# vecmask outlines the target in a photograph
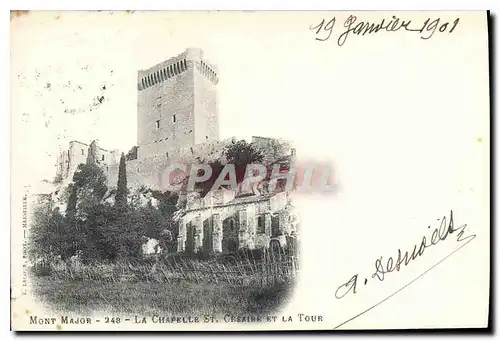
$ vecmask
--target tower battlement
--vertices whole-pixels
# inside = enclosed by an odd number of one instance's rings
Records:
[[[217,91],[219,76],[216,66],[205,60],[201,49],[189,48],[177,56],[170,58],[147,69],[138,71],[138,114],[137,134],[138,158],[142,159],[157,155],[167,155],[168,152],[182,148],[188,148],[197,144],[214,142],[219,140]]]
[[[149,88],[176,76],[188,70],[188,63],[191,62],[195,64],[198,72],[199,72],[209,80],[217,85],[219,78],[217,68],[217,66],[203,59],[203,52],[201,49],[193,48],[189,48],[177,56],[157,64],[147,69],[138,71],[138,81],[137,86],[139,91]]]

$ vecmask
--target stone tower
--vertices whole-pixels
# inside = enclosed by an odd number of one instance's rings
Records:
[[[188,148],[203,143],[219,141],[217,91],[216,87],[219,77],[216,67],[203,59],[203,52],[199,49],[190,48],[181,54],[149,68],[138,72],[138,103],[137,132],[138,160],[157,156],[174,155],[178,150]]]

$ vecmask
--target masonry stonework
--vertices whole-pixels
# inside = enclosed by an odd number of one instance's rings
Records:
[[[215,67],[203,59],[203,52],[199,49],[188,49],[183,53],[145,70],[138,71],[138,114],[137,118],[138,128],[137,136],[138,150],[138,160],[154,156],[161,156],[169,154],[175,154],[175,150],[191,147],[198,144],[214,142],[219,140],[217,109],[217,95],[216,86],[218,82],[218,75]]]
[[[127,184],[130,190],[145,187],[154,190],[168,191],[169,179],[165,177],[167,168],[174,163],[183,165],[220,160],[226,146],[236,141],[234,137],[220,141],[219,136],[217,89],[219,75],[216,67],[205,60],[201,50],[191,48],[176,56],[144,70],[138,71],[137,87],[138,91],[137,114],[137,153],[132,153],[126,162]],[[232,251],[243,248],[266,248],[273,241],[285,246],[290,238],[296,238],[298,230],[297,220],[291,208],[290,193],[272,193],[239,197],[236,192],[223,189],[209,192],[204,198],[197,193],[188,194],[179,223],[177,251],[184,252],[213,251],[217,252]],[[61,186],[69,184],[78,165],[90,161],[99,164],[107,176],[109,189],[116,188],[118,177],[120,155],[118,151],[110,151],[99,147],[96,140],[89,145],[73,140],[68,150],[60,153],[57,164],[57,173],[62,180]],[[266,164],[276,159],[277,155],[295,155],[293,150],[284,151],[288,146],[277,140],[264,137],[253,137],[252,142],[268,159],[263,160]]]
[[[70,141],[68,150],[62,151],[59,154],[57,158],[56,169],[56,176],[59,177],[61,182],[64,183],[72,180],[72,177],[79,164],[85,164],[90,155],[94,162],[102,166],[103,170],[106,172],[111,168],[118,166],[120,155],[118,150],[112,150],[112,151],[105,149],[99,147],[97,139],[89,145],[78,141]]]

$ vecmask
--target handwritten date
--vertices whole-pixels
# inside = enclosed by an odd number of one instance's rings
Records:
[[[395,16],[388,20],[382,19],[379,23],[375,23],[366,21],[358,21],[358,17],[351,14],[343,24],[344,31],[338,37],[337,42],[338,46],[343,46],[350,35],[363,35],[377,33],[381,31],[392,32],[402,31],[415,32],[419,33],[421,39],[427,40],[434,36],[436,31],[443,33],[447,32],[452,33],[456,28],[459,23],[460,19],[458,18],[452,22],[447,22],[443,21],[439,18],[434,19],[428,18],[422,23],[416,24],[409,20],[403,20]],[[324,17],[316,26],[311,25],[309,29],[315,32],[315,39],[319,41],[327,41],[331,38],[336,22],[336,18],[334,17],[328,21]]]

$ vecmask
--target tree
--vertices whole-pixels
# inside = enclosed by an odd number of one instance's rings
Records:
[[[92,213],[93,208],[102,202],[107,192],[107,180],[106,176],[100,167],[93,163],[88,164],[80,164],[74,174],[73,179],[73,185],[76,189],[77,201],[77,212],[79,216],[86,216]]]
[[[64,179],[63,178],[63,177],[62,173],[57,173],[52,182],[52,183],[58,185],[56,184],[61,184]]]
[[[126,169],[125,156],[122,152],[120,160],[118,177],[117,188],[115,199],[115,205],[120,206],[118,207],[123,207],[127,205],[127,197],[128,193],[127,184]]]
[[[225,147],[222,154],[226,157],[227,163],[231,164],[235,164],[236,167],[245,166],[249,164],[255,163],[259,163],[263,160],[264,156],[260,150],[256,149],[251,143],[247,143],[245,140],[240,140],[236,142],[233,142]]]
[[[237,183],[241,183],[244,179],[246,167],[249,164],[257,163],[261,163],[264,158],[264,156],[262,152],[255,148],[252,144],[248,143],[244,140],[240,140],[236,142],[233,142],[229,145],[224,148],[223,153],[226,159],[228,164],[234,164],[235,166],[236,175]]]
[[[149,234],[148,236],[159,240],[159,244],[163,250],[174,251],[177,249],[177,239],[179,227],[178,222],[174,217],[175,213],[178,209],[177,204],[180,196],[174,192],[161,192],[152,190],[152,196],[159,201],[158,210],[161,214],[164,220],[160,225],[156,225],[157,230],[148,229],[150,234],[154,230],[154,235]]]
[[[76,213],[77,199],[78,201],[77,192],[77,188],[74,183],[72,183],[68,185],[67,192],[69,193],[66,210],[66,214],[72,214]]]
[[[76,187],[79,194],[86,194],[92,196],[99,201],[103,199],[108,189],[107,186],[107,180],[106,176],[102,170],[98,165],[92,163],[90,164],[80,164],[75,172],[73,176],[73,182]]]
[[[34,208],[32,219],[32,225],[30,230],[29,249],[30,258],[35,259],[39,258],[39,257],[47,259],[56,255],[59,254],[58,245],[59,239],[57,235],[58,226],[63,218],[59,211],[52,209],[52,206],[49,200],[40,200]]]
[[[122,216],[111,205],[105,204],[101,204],[92,207],[92,209],[83,223],[83,230],[86,237],[86,242],[84,254],[85,261],[102,260],[109,260],[113,261],[117,259],[119,251],[121,235],[119,234],[120,230],[117,223],[118,218]]]

